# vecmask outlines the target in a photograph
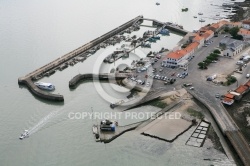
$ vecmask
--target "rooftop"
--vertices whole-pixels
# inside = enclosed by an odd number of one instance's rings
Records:
[[[196,41],[200,41],[204,39],[203,37],[198,34],[196,34],[193,40]]]
[[[238,33],[239,34],[246,35],[250,35],[250,31],[246,29],[241,28]]]
[[[197,42],[193,42],[187,46],[184,50],[187,50],[185,51],[190,52],[199,46],[199,43]]]
[[[226,98],[233,99],[234,97],[234,95],[229,93],[228,92],[225,96]]]
[[[178,50],[174,52],[169,52],[171,53],[167,54],[166,58],[176,59],[180,59],[182,57],[186,54],[185,51],[181,50]]]
[[[241,85],[234,91],[241,94],[245,92],[247,89],[248,91],[248,87],[243,85]]]
[[[228,105],[232,105],[234,102],[234,100],[226,97],[225,96],[222,102],[223,103]]]
[[[245,87],[246,86],[250,87],[250,79],[249,81],[245,83]]]
[[[203,35],[202,33],[202,37],[204,37],[206,39],[212,35],[213,34],[215,33],[211,30],[206,31]]]
[[[241,22],[244,24],[250,24],[250,20],[245,20]]]

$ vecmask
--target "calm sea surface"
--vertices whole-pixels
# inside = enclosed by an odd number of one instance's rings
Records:
[[[82,45],[139,15],[149,18],[153,18],[163,21],[169,21],[183,25],[185,29],[191,31],[211,22],[215,22],[214,18],[217,13],[224,17],[223,9],[219,5],[226,1],[218,0],[193,0],[189,1],[183,0],[158,0],[162,5],[156,6],[156,1],[148,0],[90,0],[73,0],[69,1],[63,0],[0,0],[0,7],[0,85],[0,129],[1,133],[0,142],[0,166],[35,166],[51,166],[58,165],[62,166],[103,165],[122,166],[131,165],[150,165],[208,165],[213,163],[203,160],[207,154],[204,148],[195,148],[184,145],[192,131],[188,131],[172,144],[149,138],[141,135],[135,131],[127,133],[109,144],[105,145],[94,141],[91,128],[94,122],[90,119],[72,120],[68,119],[68,112],[91,112],[91,107],[97,112],[113,112],[104,97],[98,93],[93,82],[82,84],[75,90],[71,91],[68,87],[68,81],[78,73],[92,73],[98,57],[108,54],[108,49],[112,50],[116,47],[100,50],[85,61],[47,78],[42,79],[42,81],[55,83],[56,87],[55,93],[63,94],[65,98],[64,104],[50,102],[39,99],[34,96],[24,87],[19,86],[17,82],[18,77],[22,76]],[[158,50],[162,47],[173,48],[182,37],[171,33],[171,35],[163,38],[160,42],[153,46],[153,50]],[[123,97],[129,94],[122,87],[103,84],[103,88],[117,98]],[[30,138],[20,141],[18,138],[21,132],[26,129],[32,130]],[[104,65],[101,71],[107,72],[124,62],[120,60],[114,65]],[[199,12],[203,12],[203,18],[207,21],[201,24],[198,20],[193,18]],[[150,106],[136,109],[136,111],[150,111],[156,109]],[[223,164],[225,156],[217,152],[209,155],[221,158]],[[144,56],[148,51],[141,49],[136,55]],[[182,7],[189,7],[189,12],[181,12]],[[135,121],[121,120],[121,124],[127,124]],[[133,57],[124,61],[130,63],[138,57]],[[119,94],[112,91],[114,87],[123,92]],[[133,34],[142,34],[142,30]],[[141,29],[148,30],[148,26]]]

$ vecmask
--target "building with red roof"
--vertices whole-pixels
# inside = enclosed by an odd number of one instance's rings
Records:
[[[246,20],[242,21],[242,27],[245,29],[250,30],[250,20]]]
[[[250,30],[249,29],[245,29],[241,28],[238,33],[238,35],[242,35],[244,40],[246,40],[250,39]]]

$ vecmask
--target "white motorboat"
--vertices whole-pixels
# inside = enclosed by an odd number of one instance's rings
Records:
[[[49,83],[39,82],[35,82],[37,83],[34,83],[38,88],[51,91],[54,90],[55,90],[55,86],[53,84]]]
[[[199,22],[205,22],[205,20],[201,18],[200,20],[199,18]]]
[[[29,137],[29,133],[28,130],[25,130],[24,133],[23,132],[19,138],[19,139],[23,140],[22,139]]]
[[[201,12],[199,12],[198,15],[203,15],[203,13]]]

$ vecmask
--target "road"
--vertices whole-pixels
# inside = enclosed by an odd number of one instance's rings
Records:
[[[195,57],[189,63],[188,71],[189,75],[185,79],[177,78],[174,76],[170,76],[174,73],[179,73],[183,72],[183,69],[176,69],[164,68],[162,72],[157,72],[153,74],[157,74],[169,77],[174,77],[178,80],[172,85],[163,85],[164,81],[160,80],[154,80],[151,88],[156,89],[163,87],[167,90],[179,89],[185,83],[193,83],[194,90],[186,89],[194,96],[204,104],[206,105],[214,117],[219,126],[222,131],[228,138],[233,146],[240,157],[245,166],[250,165],[250,150],[249,145],[242,134],[240,130],[226,110],[222,104],[220,100],[215,97],[215,94],[226,94],[228,90],[237,88],[235,84],[228,86],[216,85],[210,82],[206,81],[204,74],[206,74],[206,70],[202,70],[198,69],[198,63],[203,61],[219,44],[219,43],[224,37],[222,34],[217,37],[212,38],[213,42],[207,47],[202,47],[195,53]],[[239,56],[230,59],[221,57],[218,63],[211,67],[216,73],[216,69],[221,68],[226,71],[233,66],[231,65],[236,63],[235,59],[239,58]],[[161,66],[161,62],[158,61],[153,67],[159,69]],[[237,79],[239,83],[243,83],[246,79],[242,77]],[[243,71],[243,76],[249,71],[249,66]],[[140,73],[141,77],[145,76],[145,73]],[[214,66],[217,65],[217,67]]]

